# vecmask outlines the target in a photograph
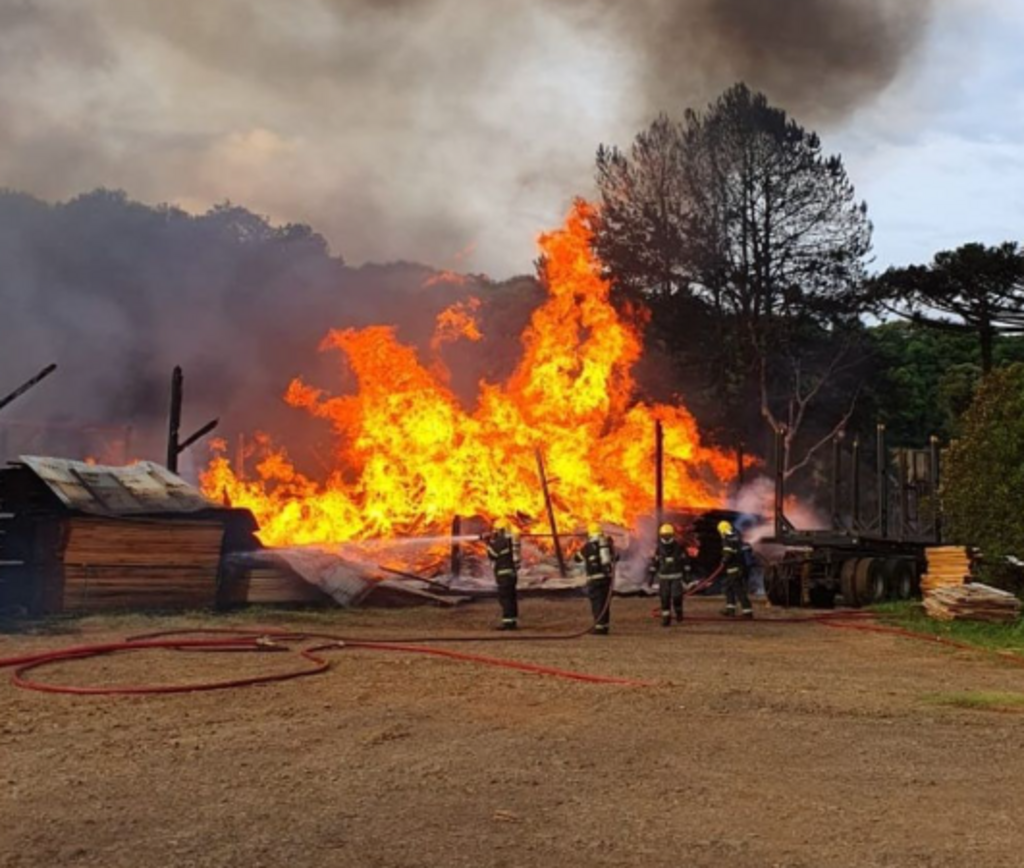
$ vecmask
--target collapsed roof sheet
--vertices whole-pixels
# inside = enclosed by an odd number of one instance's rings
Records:
[[[161,465],[151,462],[139,462],[130,466],[118,467],[98,465],[64,459],[22,455],[19,461],[32,470],[68,509],[90,514],[109,516],[188,514],[219,507],[193,487]]]

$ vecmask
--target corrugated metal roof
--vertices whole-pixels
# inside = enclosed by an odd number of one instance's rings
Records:
[[[215,508],[219,505],[207,499],[195,488],[161,465],[151,462],[142,462],[122,467],[97,465],[65,459],[21,455],[19,461],[32,470],[69,509],[86,513],[109,516],[184,514]]]

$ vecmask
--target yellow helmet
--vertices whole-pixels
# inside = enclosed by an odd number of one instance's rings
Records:
[[[675,529],[671,524],[665,523],[660,526],[659,531],[659,536],[675,536]]]
[[[509,526],[509,522],[505,519],[501,518],[496,518],[492,523],[492,531],[495,532],[504,531],[508,530]]]
[[[601,534],[602,530],[601,525],[596,522],[590,522],[587,527],[587,532],[589,536],[596,536]]]
[[[733,527],[731,523],[726,520],[722,520],[717,527],[718,531],[721,535],[725,535],[733,531]]]

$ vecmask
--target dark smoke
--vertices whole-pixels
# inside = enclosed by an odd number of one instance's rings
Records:
[[[478,375],[496,379],[513,363],[517,337],[539,292],[532,282],[421,289],[431,269],[413,265],[352,267],[330,253],[324,238],[296,223],[316,226],[349,261],[409,259],[451,268],[518,273],[530,271],[536,232],[557,224],[573,195],[590,191],[593,151],[600,141],[624,144],[658,111],[678,115],[742,79],[811,125],[841,121],[897,80],[921,44],[935,0],[365,0],[98,0],[82,5],[53,0],[8,0],[0,8],[0,183],[32,195],[0,194],[0,393],[54,360],[63,370],[0,419],[29,418],[69,427],[95,422],[137,426],[134,452],[157,458],[170,368],[186,366],[189,427],[220,414],[228,433],[276,426],[281,393],[295,374],[331,389],[345,387],[337,360],[314,350],[328,328],[394,321],[404,339],[426,346],[434,313],[472,291],[489,295],[485,370],[471,363],[466,347],[449,346],[456,387],[470,401]],[[112,194],[78,195],[98,187],[127,190],[134,199],[183,205],[153,209]],[[240,208],[207,209],[230,198],[274,218],[270,223]],[[475,242],[475,259],[453,258]]]
[[[805,121],[814,124],[836,122],[879,95],[914,57],[931,19],[935,0],[686,0],[641,0],[631,3],[614,0],[566,0],[598,32],[609,17],[616,19],[639,64],[643,83],[640,91],[648,112],[662,111],[678,115],[681,102],[698,98],[708,99],[734,81],[743,81]]]
[[[600,141],[625,143],[660,110],[676,116],[742,79],[811,125],[840,121],[896,80],[921,42],[934,4],[953,0],[368,0],[99,0],[73,5],[55,0],[10,0],[0,11],[0,185],[63,200],[100,185],[127,190],[145,202],[172,201],[198,212],[229,197],[280,219],[312,223],[354,261],[406,258],[440,263],[475,240],[477,252],[471,268],[507,274],[527,269],[535,231],[558,220],[573,195],[588,191],[593,149]]]
[[[472,295],[486,302],[481,326],[487,336],[482,344],[444,346],[440,359],[451,372],[451,388],[471,406],[481,377],[494,381],[507,377],[518,355],[518,336],[542,292],[531,278],[497,285],[484,280],[426,285],[436,272],[410,262],[352,268],[330,253],[323,239],[304,226],[276,226],[240,207],[221,207],[197,218],[174,209],[145,207],[117,193],[100,191],[52,206],[25,195],[0,192],[0,398],[51,361],[60,365],[57,373],[0,413],[0,463],[21,454],[55,454],[117,462],[132,458],[162,459],[165,441],[170,375],[175,364],[185,368],[186,430],[191,431],[215,416],[222,422],[218,433],[236,445],[238,435],[264,431],[296,448],[300,464],[329,463],[334,438],[328,427],[283,404],[282,395],[295,376],[335,393],[351,391],[353,384],[342,355],[317,351],[329,328],[362,327],[383,322],[395,325],[400,341],[419,347],[424,364],[437,362],[429,348],[437,312]]]

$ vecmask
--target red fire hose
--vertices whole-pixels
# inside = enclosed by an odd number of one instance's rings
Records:
[[[168,632],[133,638],[120,642],[73,646],[69,648],[0,660],[0,668],[14,668],[12,683],[19,688],[50,693],[81,695],[118,695],[167,694],[219,690],[294,679],[325,672],[332,664],[318,655],[322,652],[347,648],[423,654],[589,683],[628,686],[652,686],[652,682],[584,673],[517,661],[399,642],[384,642],[342,638],[328,634],[275,631],[257,632],[223,629]],[[205,681],[171,685],[84,686],[48,684],[26,677],[29,672],[51,665],[109,654],[152,649],[234,652],[239,651],[265,652],[274,651],[296,653],[307,665],[286,672],[217,681]],[[304,649],[292,648],[289,643],[327,638],[327,643]],[[188,636],[215,634],[223,638],[182,638]]]

